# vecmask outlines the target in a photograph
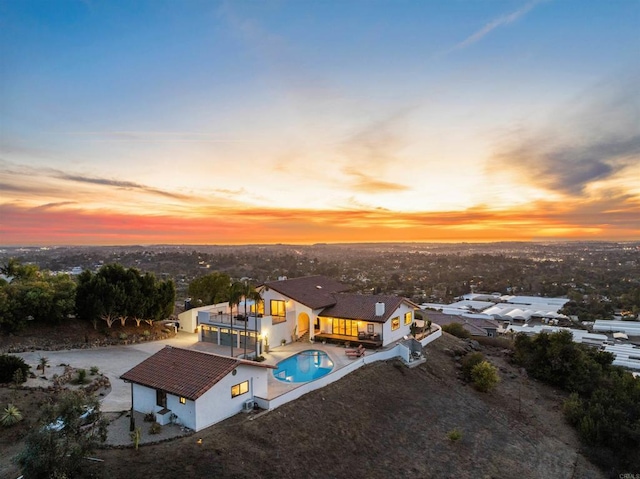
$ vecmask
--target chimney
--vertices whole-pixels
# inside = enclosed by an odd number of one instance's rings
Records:
[[[380,317],[384,315],[385,311],[385,303],[383,302],[376,302],[375,307],[375,315]]]

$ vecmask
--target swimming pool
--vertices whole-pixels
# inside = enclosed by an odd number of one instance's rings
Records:
[[[285,359],[277,364],[277,369],[273,371],[274,376],[280,381],[292,383],[308,382],[319,378],[329,373],[333,368],[334,364],[324,351],[316,350],[305,350],[295,355]]]

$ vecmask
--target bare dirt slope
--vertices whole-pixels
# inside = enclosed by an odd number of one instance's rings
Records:
[[[489,394],[479,393],[458,379],[455,352],[466,344],[448,334],[427,347],[428,363],[410,370],[396,361],[382,362],[367,366],[328,387],[251,420],[244,413],[187,438],[134,450],[100,450],[95,454],[106,462],[87,466],[86,476],[104,478],[159,477],[280,478],[499,478],[600,478],[604,475],[579,453],[579,443],[572,429],[564,423],[560,407],[562,396],[546,386],[522,379],[517,369],[511,366],[499,350],[484,349],[490,360],[501,369],[502,382]],[[452,442],[446,434],[456,427],[462,434],[460,441]]]

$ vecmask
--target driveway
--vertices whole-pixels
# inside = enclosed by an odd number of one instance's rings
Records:
[[[121,375],[153,354],[168,345],[186,348],[192,348],[198,340],[198,335],[178,331],[177,337],[166,340],[123,346],[86,349],[53,351],[39,351],[16,353],[15,355],[23,358],[34,370],[41,356],[48,357],[50,365],[67,364],[73,367],[88,369],[95,366],[108,377],[111,383],[111,392],[101,400],[101,409],[105,412],[119,412],[131,409],[131,386],[120,379]]]

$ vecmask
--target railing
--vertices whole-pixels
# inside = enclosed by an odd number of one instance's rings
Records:
[[[200,316],[198,316],[198,324],[217,325],[229,325],[233,324],[234,328],[238,327],[238,328],[242,329],[246,323],[248,329],[255,330],[257,325],[257,329],[260,329],[262,317],[262,315],[248,314],[246,317],[242,314],[236,314],[232,315],[223,313],[224,314],[210,314],[208,320],[200,321]]]

